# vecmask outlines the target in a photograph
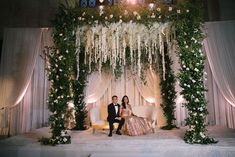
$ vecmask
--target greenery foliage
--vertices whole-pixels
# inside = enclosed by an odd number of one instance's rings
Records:
[[[180,84],[182,88],[182,92],[181,93],[186,101],[185,105],[188,111],[189,116],[186,120],[186,125],[190,127],[186,132],[184,139],[187,143],[194,143],[203,144],[216,143],[215,140],[205,135],[206,130],[206,126],[205,122],[207,113],[208,115],[207,107],[207,103],[205,99],[205,94],[206,90],[204,86],[204,63],[205,57],[202,51],[202,41],[204,37],[201,29],[203,20],[202,3],[201,1],[194,1],[194,3],[190,3],[184,6],[190,9],[190,14],[181,14],[180,19],[176,23],[177,35],[177,39],[180,51],[179,54],[181,68],[179,76]]]
[[[186,101],[185,105],[189,112],[189,116],[186,120],[186,124],[189,128],[186,133],[184,139],[188,143],[196,143],[207,144],[217,142],[213,139],[208,137],[204,134],[206,130],[205,120],[207,113],[205,94],[206,90],[203,84],[204,61],[205,57],[201,51],[201,43],[203,36],[200,29],[202,25],[202,19],[200,3],[184,3],[187,5],[179,6],[158,5],[156,9],[151,9],[147,6],[136,6],[128,7],[120,5],[116,6],[107,6],[103,9],[85,8],[79,8],[75,6],[71,8],[67,8],[61,5],[53,23],[54,28],[53,35],[55,46],[54,48],[49,48],[46,52],[46,58],[49,63],[48,72],[51,85],[49,100],[49,109],[52,113],[49,119],[52,131],[52,137],[49,139],[41,139],[42,144],[63,144],[71,142],[71,137],[67,134],[64,115],[67,111],[67,103],[73,99],[76,112],[76,124],[75,129],[81,130],[85,129],[85,120],[87,113],[85,106],[84,97],[83,93],[86,86],[88,72],[87,67],[84,63],[84,47],[81,47],[79,66],[79,72],[77,68],[76,51],[76,28],[86,25],[90,25],[101,24],[105,26],[106,24],[120,21],[125,22],[141,23],[147,26],[155,22],[164,22],[171,21],[175,24],[177,31],[177,40],[179,48],[179,54],[181,69],[179,76],[180,84],[183,89],[181,93]],[[175,79],[171,67],[172,62],[169,56],[169,54],[165,53],[166,67],[166,79],[161,81],[161,89],[163,101],[162,105],[167,121],[167,125],[164,129],[170,129],[174,127],[173,120],[174,120],[175,96],[175,88],[174,90]],[[120,66],[116,71],[117,75],[121,72]],[[96,65],[93,65],[94,69],[96,69]],[[146,59],[146,68],[148,64]],[[78,73],[80,76],[76,79]]]
[[[161,91],[162,101],[161,106],[163,110],[164,114],[166,118],[166,125],[162,127],[161,128],[165,130],[170,130],[174,128],[177,128],[175,124],[174,126],[175,115],[174,117],[175,109],[175,105],[176,105],[175,101],[176,97],[175,84],[176,80],[171,66],[172,66],[173,63],[169,55],[169,53],[166,48],[165,51],[164,55],[165,61],[165,80],[163,77],[162,65],[160,63],[159,66],[160,66],[161,82],[160,81]],[[163,58],[160,54],[159,57],[160,58],[159,62],[162,62],[162,58]]]

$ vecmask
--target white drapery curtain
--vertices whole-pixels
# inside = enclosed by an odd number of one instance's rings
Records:
[[[42,33],[41,29],[22,29],[20,32],[18,29],[10,28],[5,30],[3,47],[2,49],[3,53],[2,54],[1,67],[0,74],[1,78],[0,83],[1,81],[0,92],[1,90],[0,97],[1,100],[0,105],[1,108],[17,105],[21,101],[24,95],[29,84],[35,63],[38,55],[38,51],[40,47],[40,41]]]
[[[45,64],[43,58],[39,55],[43,55],[42,50],[43,52],[44,46],[51,45],[51,30],[40,28],[9,28],[4,30],[4,40],[3,44],[1,61],[0,74],[0,134],[8,134],[13,135],[19,133],[26,132],[32,129],[40,127],[47,123],[48,119],[48,110],[46,104],[47,95],[48,91],[48,84],[44,66]]]
[[[235,21],[226,21],[224,22],[214,22],[206,23],[206,28],[205,30],[207,37],[204,43],[206,52],[211,70],[218,87],[219,87],[220,91],[228,102],[235,107],[235,81],[234,83],[235,77],[235,25]]]
[[[133,75],[130,71],[123,67],[123,73],[120,78],[116,79],[112,74],[95,72],[90,75],[88,79],[88,85],[86,89],[86,101],[88,110],[95,106],[101,106],[104,113],[108,104],[111,103],[111,98],[113,95],[117,95],[119,99],[119,103],[121,103],[121,98],[125,95],[129,96],[130,104],[134,106],[143,105],[155,105],[157,108],[158,117],[157,120],[158,126],[163,126],[165,123],[165,119],[162,110],[160,106],[161,100],[159,83],[160,79],[158,74],[150,70],[147,72],[146,79],[146,84],[144,85],[140,78],[135,75]]]
[[[206,70],[208,74],[207,86],[209,90],[207,96],[207,98],[209,101],[208,109],[210,113],[208,119],[209,123],[221,125],[226,126],[231,128],[235,128],[235,77],[235,21],[221,21],[219,22],[207,22],[205,25],[205,32],[207,37],[204,41],[204,46],[206,55],[208,61],[206,65]]]
[[[219,125],[224,126],[230,128],[235,128],[235,107],[234,107],[226,100],[218,87],[214,77],[212,73],[209,65],[208,60],[206,62],[205,69],[207,73],[207,77],[206,86],[208,90],[206,97],[208,101],[208,110],[209,114],[207,120],[210,126],[211,125]]]
[[[45,63],[43,59],[39,55],[41,54],[43,47],[52,43],[51,34],[51,30],[37,28],[33,29],[20,28],[22,29],[5,29],[0,70],[0,99],[0,134],[7,134],[8,132],[12,135],[23,132],[26,132],[32,129],[44,126],[48,121],[49,112],[46,103],[49,87],[46,74],[44,67]],[[132,105],[156,105],[158,110],[158,124],[165,124],[160,106],[161,99],[159,83],[159,75],[147,74],[147,86],[143,86],[138,79],[132,75],[126,69],[119,80],[115,80],[113,76],[106,74],[99,75],[98,73],[91,74],[86,92],[86,100],[88,108],[99,105],[106,105],[111,102],[111,96],[115,94],[119,96],[119,102],[123,95],[128,95]],[[205,65],[208,75],[206,84],[208,88],[207,98],[208,100],[208,121],[210,125],[222,125],[231,128],[235,128],[235,109],[227,100],[218,85],[218,81],[216,81],[214,73],[220,73],[216,75],[222,76],[224,71],[220,72],[217,70],[213,71],[211,67],[215,68],[217,63],[224,59],[220,59],[216,62],[212,61]],[[210,55],[219,55],[219,58],[227,56],[225,51],[232,50],[233,53],[227,59],[227,64],[234,64],[230,61],[234,56],[234,41],[233,28],[228,33],[229,27],[235,26],[233,21],[227,21],[229,22],[207,23],[207,35],[214,35],[213,39],[208,40],[205,42],[207,58],[210,59]],[[176,124],[180,126],[184,125],[184,120],[187,116],[186,109],[182,105],[183,101],[182,96],[178,95],[176,101]],[[23,97],[19,103],[6,103],[9,97],[4,96],[11,95],[10,99],[19,100],[21,94],[11,94],[12,89],[14,93],[20,93],[13,90],[25,92],[24,85],[28,87]],[[177,73],[179,66],[177,56],[171,52],[172,59],[174,60],[173,69]],[[221,51],[224,56],[216,53],[219,45],[224,47]],[[231,45],[224,46],[224,42],[218,43],[218,40],[227,40],[231,39],[226,43]],[[31,51],[30,57],[26,57],[27,53],[19,52],[20,50]],[[20,78],[27,76],[31,77],[31,79],[28,78],[22,79],[25,84],[20,84]],[[23,55],[16,57],[19,53],[25,55],[25,63],[21,62]],[[31,75],[26,74],[26,69],[32,70]],[[12,87],[18,85],[13,82],[17,82],[22,89]],[[23,67],[22,73],[14,72]],[[233,75],[233,71],[227,75],[223,75],[228,77]],[[224,65],[226,71],[234,67],[227,67]],[[179,92],[180,88],[177,82],[176,89]],[[234,90],[233,86],[228,86],[232,92]],[[209,47],[214,41],[218,44]],[[224,33],[217,33],[221,31]],[[15,50],[17,53],[13,54]],[[12,73],[12,80],[10,73]],[[14,102],[13,100],[8,102]]]

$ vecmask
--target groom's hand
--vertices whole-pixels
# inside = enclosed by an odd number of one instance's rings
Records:
[[[116,117],[116,119],[121,120],[123,118],[119,117]]]

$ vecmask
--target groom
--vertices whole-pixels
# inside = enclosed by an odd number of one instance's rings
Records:
[[[120,131],[124,123],[125,119],[120,117],[120,105],[116,102],[118,102],[118,98],[115,94],[113,97],[112,95],[112,103],[108,105],[108,115],[107,119],[109,123],[109,125],[110,131],[108,136],[110,137],[112,136],[112,132],[114,128],[113,123],[119,123],[116,133],[116,134],[121,135],[121,132]]]

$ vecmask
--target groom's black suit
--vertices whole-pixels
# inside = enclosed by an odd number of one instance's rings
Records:
[[[112,103],[108,105],[108,115],[107,119],[109,123],[110,133],[112,136],[112,132],[114,127],[113,128],[113,123],[119,123],[117,130],[117,132],[119,132],[123,125],[125,120],[123,119],[125,118],[121,118],[121,120],[120,120],[116,118],[120,117],[120,106],[121,105],[117,104],[118,110],[116,114],[115,105]]]

